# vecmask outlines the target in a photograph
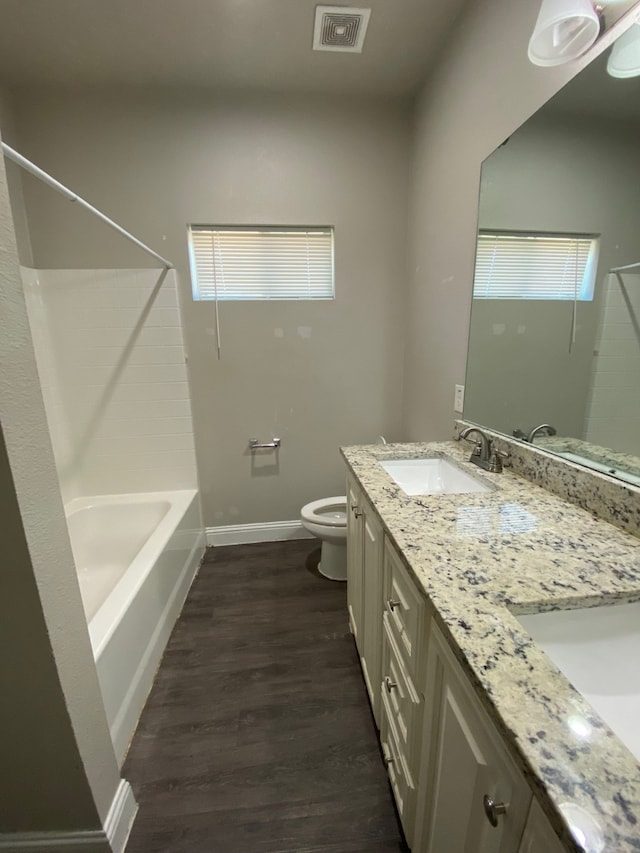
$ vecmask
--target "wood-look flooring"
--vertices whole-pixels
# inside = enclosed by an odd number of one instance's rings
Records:
[[[290,542],[223,547],[209,551],[174,630],[123,769],[123,776],[131,782],[140,808],[127,848],[127,853],[396,853],[406,850],[399,830],[357,657],[347,621],[346,585],[321,578],[316,569],[319,553],[315,539]]]

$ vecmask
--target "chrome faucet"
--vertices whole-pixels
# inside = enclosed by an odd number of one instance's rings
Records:
[[[491,447],[491,441],[487,435],[481,430],[475,427],[468,427],[460,431],[459,436],[460,439],[466,439],[473,433],[477,434],[477,438],[470,462],[476,458],[483,462],[488,462],[490,457]],[[474,439],[468,439],[472,441]]]
[[[480,429],[476,427],[467,427],[459,432],[459,439],[465,439],[473,442],[474,438],[467,438],[474,433],[478,436],[469,461],[490,472],[494,473],[498,473],[502,471],[502,459],[507,458],[509,454],[495,448],[491,439]]]
[[[552,425],[548,424],[541,424],[530,431],[526,437],[526,441],[533,443],[536,436],[544,434],[551,436],[556,435],[557,431]]]

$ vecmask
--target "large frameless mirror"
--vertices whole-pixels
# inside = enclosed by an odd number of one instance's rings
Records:
[[[619,80],[607,74],[608,52],[586,68],[491,155],[483,164],[479,208],[479,229],[464,406],[464,419],[534,443],[582,463],[640,485],[640,155],[640,77]],[[616,274],[610,270],[631,266]]]

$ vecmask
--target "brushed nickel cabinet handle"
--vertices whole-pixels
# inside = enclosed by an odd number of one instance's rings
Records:
[[[493,827],[498,827],[498,817],[505,814],[507,811],[507,805],[502,802],[496,802],[493,798],[486,794],[484,794],[483,801],[484,811],[488,820]]]
[[[390,611],[392,612],[394,611],[396,607],[400,607],[402,603],[398,600],[390,599],[387,602],[387,606]]]
[[[388,675],[384,679],[384,685],[388,693],[391,693],[394,688],[397,688],[397,683],[393,681],[392,680]]]

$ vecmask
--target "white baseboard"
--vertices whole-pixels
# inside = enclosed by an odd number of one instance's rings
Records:
[[[130,784],[122,779],[113,800],[103,830],[59,832],[15,833],[0,834],[0,850],[16,853],[123,853],[138,808]]]
[[[243,544],[314,538],[302,525],[300,521],[284,521],[212,527],[206,527],[207,545],[212,546]]]
[[[110,844],[110,849],[115,853],[122,853],[125,849],[133,823],[137,814],[138,808],[131,786],[126,780],[122,779],[117,790],[105,822],[104,832]]]
[[[0,850],[15,853],[110,853],[111,848],[105,833],[101,830],[94,831],[58,832],[24,833],[8,833],[0,835]]]

